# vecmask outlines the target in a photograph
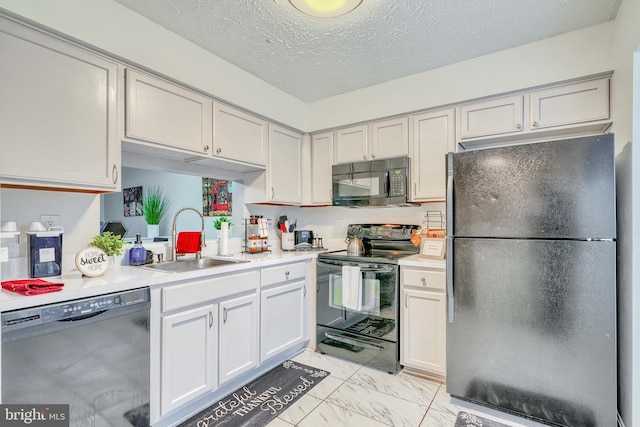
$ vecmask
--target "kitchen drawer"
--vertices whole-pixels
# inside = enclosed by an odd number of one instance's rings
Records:
[[[162,289],[162,312],[166,312],[185,307],[198,304],[257,289],[259,277],[257,270],[234,274],[217,276],[195,281],[188,282],[166,287]]]
[[[297,263],[287,264],[261,269],[261,286],[263,287],[278,283],[305,278],[306,272],[306,267],[305,262],[299,262]]]
[[[431,289],[445,291],[446,283],[446,274],[444,270],[418,269],[403,267],[401,269],[401,282],[403,286],[409,286],[424,289]]]

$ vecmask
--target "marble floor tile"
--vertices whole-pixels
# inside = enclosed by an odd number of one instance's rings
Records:
[[[341,385],[343,384],[345,380],[339,379],[330,375],[322,380],[306,393],[323,400],[325,399],[332,393]]]
[[[357,370],[361,368],[361,365],[309,350],[306,350],[292,358],[294,361],[328,371],[333,377],[345,380],[352,376]]]
[[[267,427],[292,427],[293,425],[279,418],[276,418],[274,419],[265,426]]]
[[[443,412],[432,409],[429,409],[421,423],[419,427],[454,427],[457,416],[447,412]]]
[[[381,427],[391,425],[379,422],[367,417],[339,406],[327,402],[323,402],[298,424],[299,427],[358,427],[362,426],[371,427]]]
[[[292,405],[276,417],[291,424],[295,425],[299,422],[315,409],[323,400],[310,395],[307,393],[295,402],[291,404]]]
[[[326,402],[333,404],[383,423],[395,426],[417,427],[422,419],[427,407],[374,390],[369,389],[357,384],[351,383],[347,381],[328,397]]]
[[[429,407],[440,386],[440,383],[402,372],[393,375],[383,371],[367,367],[363,367],[347,380],[350,382],[372,390],[376,390],[389,395],[393,396],[419,404],[425,407]]]

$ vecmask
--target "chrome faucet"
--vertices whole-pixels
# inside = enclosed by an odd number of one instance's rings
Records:
[[[202,247],[206,247],[205,238],[204,227],[205,229],[204,217],[199,211],[194,208],[189,207],[185,207],[177,211],[174,217],[172,229],[172,261],[177,261],[177,255],[178,257],[177,248],[177,228],[176,226],[178,217],[183,211],[190,210],[196,212],[200,217],[202,221],[201,232],[200,241],[201,239],[200,250]],[[201,259],[201,250],[195,253],[197,259]]]

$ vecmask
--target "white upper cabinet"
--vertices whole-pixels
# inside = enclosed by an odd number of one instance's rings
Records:
[[[0,183],[10,185],[63,188],[93,191],[120,191],[120,141],[118,137],[118,93],[119,69],[116,63],[50,36],[8,20],[0,19],[0,80],[2,88],[0,94]]]
[[[463,149],[476,148],[506,141],[542,140],[562,137],[595,134],[604,132],[611,124],[610,109],[609,76],[572,83],[562,84],[520,94],[497,97],[483,101],[466,104],[457,107],[458,141]]]
[[[335,164],[390,158],[403,156],[407,156],[409,151],[408,134],[408,117],[400,117],[376,122],[366,125],[355,126],[336,130],[335,136],[334,157]]]
[[[609,79],[605,78],[561,86],[532,92],[530,96],[531,108],[531,129],[539,129],[578,124],[583,122],[607,120],[610,118],[609,109]]]
[[[514,96],[502,97],[481,102],[463,105],[459,107],[459,133],[460,139],[465,139],[516,133],[521,132],[524,128],[523,117],[524,95],[516,95]]]
[[[211,148],[212,114],[213,100],[167,81],[127,68],[126,80],[127,86],[126,109],[126,127],[125,134],[127,138],[156,143],[201,154],[208,154]]]
[[[268,125],[266,121],[237,109],[218,103],[214,104],[213,156],[219,158],[262,166],[266,166],[267,162],[268,130]]]
[[[421,201],[444,200],[446,191],[446,153],[454,150],[455,141],[454,134],[454,109],[450,108],[411,116],[412,131],[411,186],[410,200],[416,202]]]
[[[333,161],[334,131],[313,135],[311,141],[311,177],[312,193],[311,204],[332,204],[332,169]]]
[[[407,156],[409,152],[409,135],[408,117],[401,117],[392,119],[371,123],[370,144],[370,159],[380,159]]]
[[[293,132],[275,125],[270,125],[269,150],[269,165],[267,169],[268,183],[268,201],[273,202],[298,204],[302,202],[301,186],[301,134]]]
[[[334,159],[336,164],[354,162],[366,160],[368,157],[368,148],[367,143],[368,125],[360,125],[357,126],[336,130],[334,151],[335,157]]]

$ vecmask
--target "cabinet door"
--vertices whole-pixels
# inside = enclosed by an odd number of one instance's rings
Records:
[[[498,98],[476,103],[468,104],[459,107],[459,135],[460,139],[474,138],[499,135],[522,132],[524,128],[523,123],[523,117],[524,95],[511,96]]]
[[[530,96],[531,106],[531,129],[541,129],[558,126],[565,126],[593,121],[609,120],[609,79],[605,78],[561,86],[533,92]]]
[[[454,150],[454,109],[447,109],[418,115],[412,117],[413,130],[412,141],[412,150],[411,175],[412,186],[411,201],[444,200],[446,191],[446,153]]]
[[[213,156],[257,165],[266,166],[268,131],[267,122],[237,109],[216,102],[214,105]]]
[[[215,320],[218,316],[216,305],[208,305],[180,312],[175,314],[164,316],[162,320],[161,353],[161,414],[164,415],[197,397],[217,388],[217,326]]]
[[[446,300],[444,292],[437,292],[403,288],[402,297],[404,302],[401,308],[402,323],[401,328],[401,365],[441,375],[446,375]]]
[[[312,135],[311,147],[312,153],[312,169],[311,173],[312,187],[312,204],[332,204],[332,174],[333,156],[334,136],[334,132],[326,132],[321,134]]]
[[[373,123],[371,124],[370,147],[370,155],[372,159],[380,159],[407,156],[409,152],[408,121],[408,117],[402,117]]]
[[[253,368],[258,365],[258,307],[257,292],[248,295],[219,302],[219,381],[220,385]]]
[[[156,143],[200,153],[207,153],[211,146],[212,110],[213,100],[161,79],[127,68],[126,81],[127,87],[126,110],[126,137]]]
[[[261,291],[261,312],[260,339],[261,345],[260,358],[262,362],[281,352],[304,342],[304,312],[306,288],[304,279],[295,282],[278,286]]]
[[[11,184],[84,189],[102,191],[119,190],[120,142],[118,134],[117,94],[118,65],[82,49],[10,21],[0,19],[0,79],[2,87],[0,97],[0,182]]]
[[[334,159],[336,164],[362,161],[368,159],[367,133],[368,129],[368,125],[362,125],[338,130],[337,129],[334,149],[335,158]]]
[[[269,151],[269,166],[267,169],[269,179],[268,196],[269,201],[273,202],[288,203],[301,203],[302,199],[301,190],[301,135],[271,124],[270,128]]]

